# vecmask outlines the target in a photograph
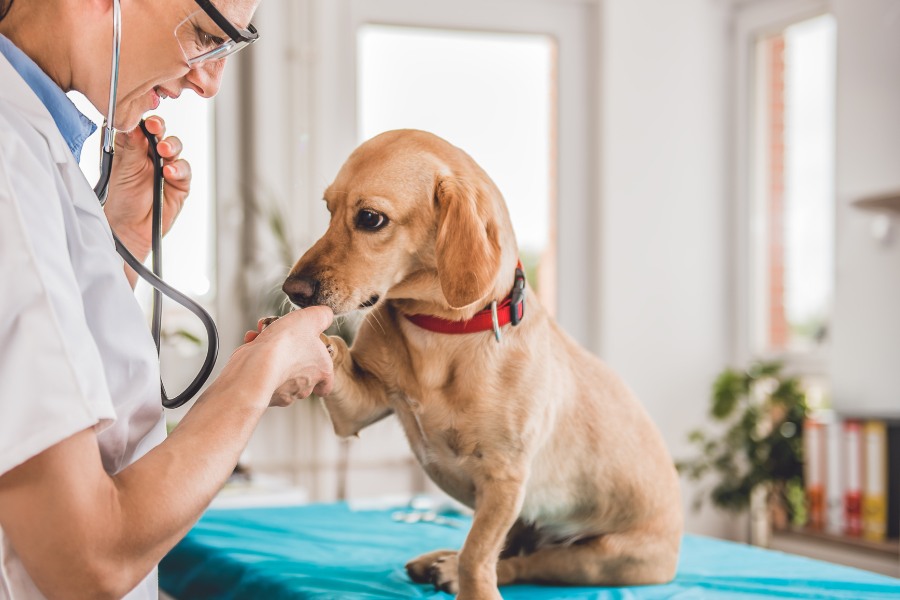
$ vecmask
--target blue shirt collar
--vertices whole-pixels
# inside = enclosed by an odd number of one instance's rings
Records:
[[[29,57],[4,36],[0,33],[0,51],[46,107],[76,160],[80,162],[80,156],[84,142],[98,128],[93,122],[81,113],[59,86]]]

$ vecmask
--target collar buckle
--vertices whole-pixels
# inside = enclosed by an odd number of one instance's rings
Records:
[[[521,321],[524,316],[524,304],[526,293],[526,282],[525,275],[520,261],[515,272],[515,278],[510,300],[510,321],[513,326],[517,326]]]
[[[495,338],[498,343],[501,342],[502,337],[501,332],[498,315],[497,305],[497,301],[493,300],[490,306],[492,325],[493,330]]]

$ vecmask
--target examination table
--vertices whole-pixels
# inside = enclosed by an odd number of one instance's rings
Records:
[[[184,539],[165,558],[160,567],[160,588],[177,600],[228,599],[385,599],[418,598],[448,599],[452,597],[431,587],[410,582],[403,564],[422,553],[441,548],[460,548],[471,522],[469,518],[453,514],[436,519],[404,518],[404,508],[354,508],[344,503],[258,508],[210,509]],[[517,585],[500,588],[505,600],[538,600],[554,598],[609,599],[637,599],[837,598],[858,600],[900,598],[900,580],[860,570],[730,542],[690,535],[684,536],[677,576],[667,585],[617,588],[582,588]]]

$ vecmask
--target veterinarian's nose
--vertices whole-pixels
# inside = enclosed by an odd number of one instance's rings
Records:
[[[308,277],[298,276],[290,276],[285,281],[282,288],[284,292],[294,304],[300,307],[307,307],[313,305],[318,292],[319,285],[318,281]]]

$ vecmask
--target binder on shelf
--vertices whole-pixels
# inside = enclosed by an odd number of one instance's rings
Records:
[[[846,420],[843,424],[843,438],[844,460],[843,464],[844,478],[844,533],[849,536],[860,536],[862,532],[862,462],[863,458],[862,445],[862,423],[857,420]]]
[[[879,420],[870,420],[865,422],[863,431],[864,443],[864,469],[862,507],[862,532],[865,539],[876,541],[881,541],[886,538],[887,530],[887,441],[886,426],[884,422]]]
[[[890,539],[900,538],[900,421],[887,425],[887,462],[888,476],[887,499],[888,503],[886,535]]]
[[[824,430],[822,422],[815,416],[810,416],[805,420],[803,429],[804,461],[804,478],[808,507],[808,519],[807,526],[814,530],[823,530],[825,518],[824,487],[825,471]]]
[[[828,411],[821,419],[824,427],[825,467],[824,497],[825,507],[825,529],[828,533],[839,535],[844,532],[844,481],[841,475],[841,440],[842,434],[841,423],[832,411]]]

